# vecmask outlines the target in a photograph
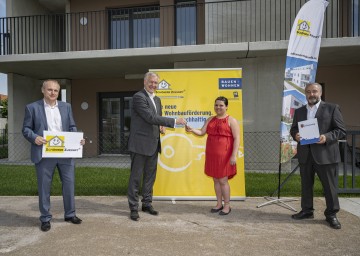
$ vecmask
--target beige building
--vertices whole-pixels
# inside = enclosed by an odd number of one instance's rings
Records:
[[[280,118],[282,109],[281,102],[287,46],[289,35],[294,18],[305,1],[295,0],[251,0],[243,1],[199,0],[195,1],[157,0],[7,0],[7,16],[0,20],[0,33],[3,44],[0,57],[0,72],[8,74],[9,118],[9,134],[14,134],[9,140],[9,161],[28,157],[28,144],[21,136],[17,136],[21,131],[25,105],[41,97],[40,87],[43,80],[49,78],[59,79],[65,94],[61,97],[72,104],[77,125],[91,141],[87,146],[86,156],[96,156],[106,154],[127,154],[126,144],[130,123],[131,95],[143,87],[142,76],[149,69],[208,68],[243,68],[243,80],[245,147],[248,151],[244,161],[249,169],[254,155],[262,156],[264,162],[277,160]],[[360,109],[360,88],[358,74],[360,70],[360,49],[359,0],[330,0],[327,8],[316,80],[324,85],[325,100],[338,103],[341,107],[347,127],[360,129],[360,115],[355,110]],[[12,153],[11,145],[23,145],[20,152]],[[265,134],[264,140],[250,136],[257,133]],[[269,151],[275,152],[268,156]]]

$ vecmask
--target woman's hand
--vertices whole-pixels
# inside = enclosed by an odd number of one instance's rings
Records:
[[[231,156],[230,161],[230,165],[236,165],[236,156]]]
[[[185,130],[188,132],[192,132],[193,130],[190,126],[186,125],[185,126]]]

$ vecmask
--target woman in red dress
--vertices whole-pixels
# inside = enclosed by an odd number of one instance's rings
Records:
[[[194,129],[186,125],[186,131],[201,136],[207,133],[208,137],[207,137],[205,157],[205,174],[213,178],[214,182],[214,187],[217,199],[217,205],[211,209],[212,214],[219,212],[219,215],[226,215],[231,212],[230,201],[230,187],[228,181],[230,179],[236,175],[236,157],[239,147],[240,138],[239,127],[236,119],[228,115],[227,114],[228,102],[227,98],[221,96],[215,99],[214,109],[216,114],[217,115],[209,117],[201,129]],[[224,199],[224,205],[221,203]]]

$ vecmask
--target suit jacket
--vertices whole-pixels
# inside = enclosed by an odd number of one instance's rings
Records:
[[[326,144],[319,144],[301,145],[298,142],[297,149],[297,156],[300,163],[306,163],[310,148],[314,161],[318,164],[331,164],[341,162],[338,140],[344,137],[346,133],[342,115],[338,105],[321,101],[315,116],[318,122],[320,135],[326,135]],[[295,139],[296,134],[299,133],[298,122],[301,121],[307,120],[307,110],[306,106],[303,106],[295,110],[294,118],[290,132],[291,136]]]
[[[43,99],[27,105],[25,109],[25,114],[22,131],[23,135],[31,144],[31,159],[35,164],[40,162],[42,158],[42,146],[36,145],[35,142],[36,137],[39,136],[43,137],[43,132],[48,129],[47,121],[45,111],[44,101]],[[71,106],[69,103],[58,101],[58,106],[61,117],[62,123],[62,130],[65,132],[76,132],[77,130],[73,116]]]
[[[155,96],[154,99],[156,105],[156,109],[145,89],[143,89],[135,94],[133,97],[133,106],[131,116],[131,121],[130,134],[128,144],[128,148],[130,152],[136,153],[148,156],[154,155],[157,150],[161,153],[160,138],[160,133],[159,126],[174,127],[175,123],[175,118],[162,117],[162,109],[161,102],[159,97]]]

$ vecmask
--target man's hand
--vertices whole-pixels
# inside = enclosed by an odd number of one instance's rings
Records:
[[[46,144],[47,143],[46,139],[42,138],[44,137],[38,136],[37,136],[35,140],[35,144],[40,146],[41,145]]]
[[[295,137],[295,139],[298,143],[299,142],[301,138],[299,133],[297,133]]]
[[[318,141],[317,144],[325,144],[326,142],[326,136],[325,135],[321,135],[319,139],[319,143]]]
[[[86,140],[84,139],[83,138],[80,142],[80,145],[85,145]]]
[[[160,126],[160,132],[161,134],[165,134],[166,130],[166,127],[162,126]]]

